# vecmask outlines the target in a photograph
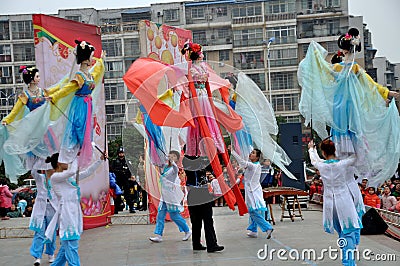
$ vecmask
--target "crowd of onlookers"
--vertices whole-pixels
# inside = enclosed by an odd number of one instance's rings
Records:
[[[364,200],[364,204],[371,207],[378,208],[390,211],[396,212],[400,212],[400,179],[397,175],[385,181],[382,185],[377,188],[368,185],[368,178],[363,178],[358,184],[362,195]],[[323,188],[323,183],[319,173],[318,169],[316,169],[316,173],[312,179],[309,188],[309,196],[311,201],[318,202],[322,202]]]
[[[15,192],[10,191],[6,179],[0,179],[0,214],[1,220],[7,220],[11,218],[22,217],[30,217],[32,212],[33,205],[35,200],[35,192],[29,189],[25,191]]]

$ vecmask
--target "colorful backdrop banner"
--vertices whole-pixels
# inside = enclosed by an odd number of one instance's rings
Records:
[[[33,20],[36,66],[40,70],[41,78],[41,82],[40,87],[46,88],[57,83],[66,76],[76,72],[78,66],[75,61],[75,56],[73,52],[75,45],[75,39],[79,39],[84,40],[90,43],[96,48],[94,57],[99,58],[101,54],[102,47],[101,43],[100,28],[96,26],[50,16],[39,14],[33,14]],[[108,191],[109,189],[109,174],[108,161],[101,164],[92,176],[80,181],[81,195],[81,203],[84,220],[84,229],[93,228],[107,224],[110,213],[110,207]],[[94,121],[93,140],[101,150],[105,150],[106,146],[106,134],[105,130],[106,121],[105,108],[104,85],[95,88],[92,94],[93,102],[93,117]],[[100,158],[100,154],[94,148],[94,159]]]

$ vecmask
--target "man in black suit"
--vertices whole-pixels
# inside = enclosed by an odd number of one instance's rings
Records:
[[[207,157],[203,157],[185,156],[182,162],[187,178],[186,184],[188,191],[188,206],[192,227],[192,242],[193,250],[205,250],[205,248],[209,253],[221,251],[225,248],[217,244],[217,239],[214,228],[213,214],[212,210],[213,198],[208,189],[207,180],[205,172],[206,168],[210,163]],[[204,223],[204,229],[207,248],[200,244],[202,223]]]

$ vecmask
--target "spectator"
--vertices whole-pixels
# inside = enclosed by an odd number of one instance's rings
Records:
[[[110,172],[109,173],[109,179],[110,193],[110,197],[111,213],[113,214],[117,214],[118,212],[115,207],[117,200],[118,197],[119,199],[119,205],[121,201],[121,199],[122,191],[116,182],[116,178],[114,173]]]
[[[364,200],[364,204],[375,208],[380,208],[380,198],[376,195],[375,188],[373,187],[369,187],[368,189],[368,193],[365,195]]]
[[[386,182],[386,186],[388,186],[391,191],[394,187],[394,184],[393,184],[391,179],[388,179]]]
[[[25,210],[28,204],[26,200],[22,197],[17,196],[16,199],[17,208],[23,215],[25,212]]]
[[[22,217],[22,213],[15,207],[15,204],[12,204],[10,210],[7,214],[7,217],[13,218]]]
[[[224,203],[223,202],[223,195],[219,184],[217,179],[211,172],[207,171],[206,174],[207,177],[210,183],[210,189],[215,199],[214,202],[214,206],[218,206],[223,207]]]
[[[316,193],[318,194],[322,194],[322,185],[320,183],[320,178],[315,176],[311,184],[309,194],[310,199],[313,199],[313,195]]]
[[[138,192],[138,184],[135,176],[131,176],[131,177],[128,181],[128,193],[125,199],[126,200],[126,204],[130,207],[129,208],[130,213],[136,213],[136,210],[135,205],[138,206],[138,201],[139,197]]]
[[[111,173],[112,172],[115,174],[117,183],[123,192],[124,197],[125,199],[129,198],[129,187],[128,181],[131,177],[131,173],[128,167],[128,165],[124,154],[124,150],[121,146],[118,151],[118,157],[112,161]],[[123,206],[122,210],[121,208],[123,205],[122,200],[122,199],[117,198],[115,204],[115,213],[118,213],[118,211],[123,211]]]
[[[261,168],[261,174],[260,179],[262,188],[264,188],[271,187],[273,183],[274,171],[273,166],[272,168],[270,159],[264,159],[263,164]]]
[[[1,180],[0,178],[0,216],[2,220],[8,220],[7,214],[10,210],[12,202],[12,194],[9,190],[6,179],[2,178]]]
[[[398,184],[397,184],[394,190],[393,192],[392,190],[392,194],[391,192],[392,196],[394,196],[399,202],[400,198],[400,183]]]
[[[141,188],[140,190],[141,198],[141,202],[142,204],[139,210],[140,211],[146,211],[148,203],[147,202],[147,198],[146,183],[145,178],[144,163],[145,163],[144,159],[144,155],[140,155],[139,157],[139,161],[137,169],[137,181],[139,184]]]
[[[391,195],[390,187],[386,186],[385,185],[384,190],[382,197],[382,208],[386,210],[393,211],[394,211],[397,203],[397,201],[395,197]]]
[[[368,179],[367,178],[363,178],[361,184],[362,190],[362,194],[364,191],[364,195],[368,194],[368,186],[367,188],[368,183]]]

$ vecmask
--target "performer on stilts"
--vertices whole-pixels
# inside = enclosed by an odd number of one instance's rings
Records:
[[[169,213],[170,217],[176,224],[180,232],[184,232],[185,234],[182,240],[187,241],[190,237],[192,233],[187,224],[184,218],[180,214],[184,209],[182,202],[184,195],[180,185],[180,179],[178,175],[179,170],[177,163],[180,157],[180,153],[177,151],[171,150],[168,155],[168,164],[164,168],[163,172],[160,177],[161,187],[161,195],[156,222],[156,227],[154,233],[156,236],[148,238],[153,242],[162,242],[162,235],[163,235],[165,219],[167,212]]]
[[[91,94],[97,83],[101,82],[104,74],[104,65],[103,58],[106,56],[105,51],[102,51],[101,58],[97,62],[92,72],[88,70],[92,67],[92,61],[95,48],[91,44],[81,40],[76,40],[77,45],[75,50],[77,63],[80,67],[74,78],[66,85],[59,90],[50,95],[52,103],[56,106],[60,99],[74,93],[74,96],[70,105],[68,113],[68,119],[61,145],[59,162],[71,163],[80,151],[80,158],[79,167],[86,167],[90,162],[92,154],[93,125],[92,108],[92,99]]]
[[[245,197],[245,201],[250,215],[249,220],[249,225],[247,229],[250,231],[246,234],[252,238],[258,238],[257,227],[261,227],[262,232],[266,232],[266,238],[270,240],[273,230],[273,228],[270,223],[265,220],[265,211],[267,210],[260,181],[261,171],[261,166],[259,162],[261,155],[261,151],[255,148],[249,155],[249,161],[243,160],[239,154],[238,155],[233,149],[231,153],[237,161],[238,161],[239,165],[245,169],[244,175]]]
[[[339,160],[335,155],[335,145],[330,139],[321,141],[320,148],[325,161],[321,159],[318,154],[312,140],[308,145],[311,162],[320,172],[324,184],[323,207],[323,222],[324,230],[328,233],[333,233],[335,229],[339,235],[338,244],[342,251],[342,265],[351,266],[355,265],[355,255],[356,247],[359,242],[359,236],[362,225],[361,218],[358,214],[355,205],[348,202],[353,202],[352,195],[348,188],[349,179],[348,178],[348,168],[352,166],[356,160],[355,154],[345,159]]]
[[[339,37],[338,45],[344,55],[343,61],[332,65],[325,60],[327,53],[323,47],[314,41],[310,43],[306,56],[299,65],[298,78],[302,91],[299,109],[305,120],[306,124],[312,123],[312,127],[323,140],[328,137],[326,126],[330,127],[333,141],[336,146],[336,155],[340,158],[345,158],[356,152],[357,156],[354,166],[355,172],[358,176],[369,178],[371,185],[377,187],[397,170],[397,166],[400,158],[400,120],[395,101],[388,102],[391,97],[398,98],[400,93],[391,91],[375,82],[355,61],[355,53],[361,51],[359,31],[352,27],[348,32]],[[382,145],[381,139],[385,139]]]

